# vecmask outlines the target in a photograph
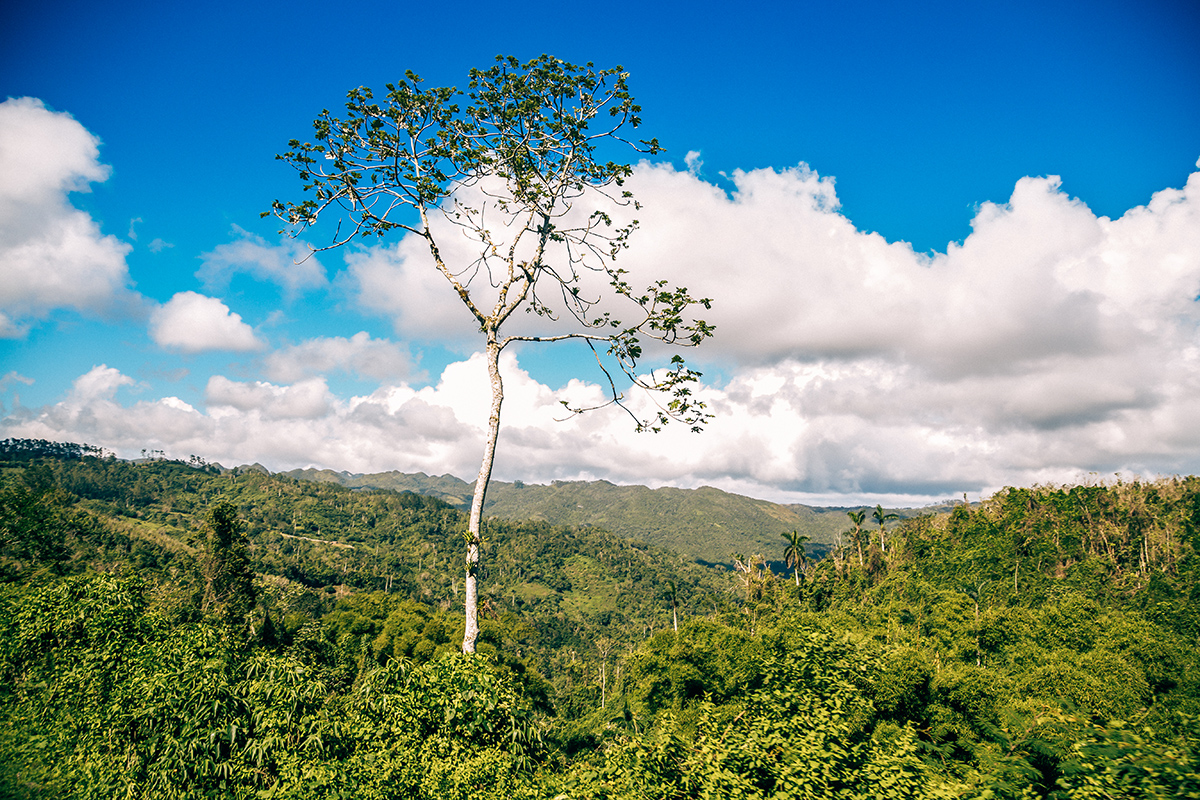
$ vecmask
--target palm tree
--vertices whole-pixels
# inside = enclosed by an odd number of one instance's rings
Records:
[[[809,541],[810,537],[800,535],[795,531],[782,534],[783,538],[788,542],[788,546],[785,550],[784,555],[785,565],[793,569],[796,585],[799,586],[799,568],[808,562],[808,558],[803,547],[803,543]]]
[[[880,533],[881,551],[886,554],[884,526],[887,521],[899,519],[899,514],[890,512],[885,513],[880,504],[877,504],[872,514],[873,520],[879,525]]]
[[[866,510],[863,509],[855,511],[847,511],[848,516],[855,526],[851,532],[851,537],[857,548],[859,558],[860,568],[864,566],[863,550],[862,545],[862,530],[866,515]]]

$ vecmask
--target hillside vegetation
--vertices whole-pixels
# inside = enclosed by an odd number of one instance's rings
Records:
[[[810,539],[809,552],[824,556],[849,526],[846,514],[852,508],[822,508],[794,504],[784,505],[734,494],[715,488],[684,489],[621,485],[601,481],[556,481],[548,485],[492,481],[484,511],[490,517],[513,521],[537,520],[560,526],[601,528],[628,539],[644,541],[673,551],[689,559],[732,568],[731,553],[762,553],[771,561],[783,561],[783,535],[794,530]],[[312,469],[293,470],[284,474],[300,479],[334,483],[354,488],[373,488],[408,491],[437,498],[463,510],[469,506],[473,485],[451,475],[433,476],[395,472],[361,474]],[[887,509],[905,518],[941,509]]]
[[[1200,480],[1008,489],[978,506],[910,519],[852,546],[776,575],[758,553],[740,557],[731,573],[705,569],[680,556],[596,530],[492,521],[485,625],[479,656],[458,655],[462,512],[436,499],[391,491],[358,491],[247,470],[240,475],[197,462],[122,462],[74,445],[8,441],[0,449],[0,794],[20,798],[327,798],[693,798],[1160,798],[1200,796],[1200,604]]]

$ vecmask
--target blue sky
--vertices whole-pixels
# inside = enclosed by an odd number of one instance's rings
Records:
[[[1200,439],[1184,422],[1190,403],[1199,246],[1192,192],[1141,215],[1127,215],[1165,190],[1183,191],[1200,155],[1200,4],[1182,1],[1140,3],[883,4],[607,4],[600,9],[363,3],[346,19],[326,4],[16,4],[0,34],[0,97],[39,99],[48,117],[67,115],[101,144],[89,163],[86,143],[43,137],[38,152],[7,152],[12,164],[84,164],[46,208],[86,213],[109,261],[109,292],[11,288],[0,303],[13,325],[0,344],[2,434],[85,440],[133,456],[143,447],[283,469],[310,463],[337,468],[473,473],[477,437],[403,425],[419,404],[438,420],[470,430],[470,337],[452,308],[427,325],[400,299],[387,308],[365,295],[365,279],[337,254],[322,254],[323,273],[299,287],[242,259],[284,251],[274,224],[258,218],[274,198],[296,198],[299,182],[274,156],[356,85],[380,86],[412,68],[433,85],[464,83],[466,71],[501,53],[625,65],[644,114],[644,130],[669,148],[636,182],[659,215],[638,234],[647,262],[727,303],[716,346],[695,354],[727,426],[700,437],[636,438],[613,417],[564,425],[513,412],[513,445],[502,439],[499,478],[585,478],[688,486],[708,483],[778,500],[915,499],[1125,470],[1146,474],[1197,470]],[[534,407],[574,376],[595,380],[570,349],[518,353],[514,362]],[[201,298],[220,301],[231,339],[180,344],[154,325],[167,309],[213,310]],[[389,435],[353,418],[354,399],[374,396],[389,415]],[[0,234],[0,260],[29,244],[15,204]],[[714,237],[700,254],[689,253],[688,218]],[[818,195],[837,202],[816,216],[787,204]]]

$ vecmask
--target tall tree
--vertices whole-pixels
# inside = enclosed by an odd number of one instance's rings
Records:
[[[745,590],[746,602],[749,603],[753,592],[765,579],[766,560],[762,554],[753,554],[746,558],[740,554],[733,554],[732,558],[735,570],[738,574],[737,578]]]
[[[795,531],[782,534],[788,545],[785,549],[784,554],[785,565],[793,569],[796,586],[799,587],[799,571],[802,565],[807,563],[808,559],[804,549],[803,543],[809,541],[810,537],[800,535]]]
[[[678,588],[674,580],[667,579],[668,588],[667,593],[671,602],[672,610],[672,626],[674,632],[678,632],[678,616],[677,612]]]
[[[866,515],[866,509],[861,509],[856,511],[847,511],[847,514],[854,526],[850,533],[852,540],[855,544],[858,552],[860,568],[864,566],[863,550],[862,545],[862,533]]]
[[[314,121],[314,142],[291,141],[281,159],[296,168],[310,197],[298,203],[275,201],[271,210],[295,236],[328,214],[340,220],[327,249],[397,231],[424,241],[436,269],[466,308],[480,333],[491,384],[491,402],[483,455],[474,491],[467,534],[464,653],[475,652],[481,516],[494,461],[504,395],[499,359],[503,348],[515,342],[585,341],[608,382],[609,403],[623,407],[634,419],[637,430],[655,431],[674,418],[700,431],[710,416],[691,390],[700,376],[676,353],[665,370],[647,370],[641,364],[645,339],[694,347],[713,334],[713,327],[693,317],[696,305],[708,308],[711,301],[657,279],[640,291],[614,262],[638,224],[636,218],[622,225],[613,218],[639,208],[624,184],[633,167],[596,157],[598,145],[621,142],[649,155],[662,151],[656,139],[631,144],[623,130],[640,126],[640,114],[621,68],[579,67],[545,55],[523,64],[514,57],[499,57],[491,69],[470,71],[467,92],[451,87],[422,89],[415,73],[388,87],[383,104],[365,87],[350,91],[343,120],[325,111]],[[544,320],[573,323],[562,332],[510,334],[506,326],[521,307]],[[636,386],[666,396],[647,414],[634,414],[616,382],[621,373]],[[616,300],[626,301],[633,318],[619,319]],[[563,403],[571,413],[590,410]]]
[[[207,516],[208,533],[203,567],[205,582],[203,610],[218,617],[232,628],[244,628],[257,599],[253,581],[254,574],[249,559],[247,538],[236,508],[228,501],[220,500],[211,507]]]
[[[882,553],[886,554],[885,536],[885,524],[889,521],[899,519],[899,514],[891,512],[885,512],[880,504],[877,505],[872,513],[872,517],[879,527],[880,537],[880,549]]]

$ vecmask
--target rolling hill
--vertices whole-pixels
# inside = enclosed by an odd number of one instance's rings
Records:
[[[701,563],[730,565],[732,553],[761,553],[771,560],[782,560],[785,533],[795,530],[810,538],[809,554],[821,556],[837,542],[838,535],[849,528],[846,512],[855,508],[829,508],[779,504],[705,487],[696,489],[652,488],[636,485],[621,485],[600,481],[555,481],[550,484],[492,482],[484,512],[490,517],[513,521],[534,520],[561,526],[602,528],[625,538],[667,548]],[[334,483],[353,488],[391,489],[433,496],[460,508],[469,507],[473,485],[451,475],[433,476],[393,472],[366,474],[307,469],[284,473],[293,478]],[[890,509],[904,518],[946,510],[949,504],[921,509]]]

